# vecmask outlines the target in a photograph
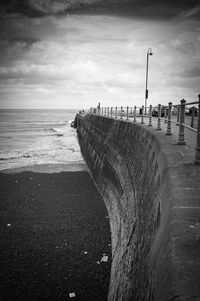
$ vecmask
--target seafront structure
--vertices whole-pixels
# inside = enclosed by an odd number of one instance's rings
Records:
[[[179,105],[174,105],[170,102],[167,107],[157,106],[157,115],[151,105],[148,109],[148,114],[144,115],[144,108],[131,107],[92,108],[86,115],[78,114],[75,121],[80,147],[96,186],[103,196],[109,215],[112,239],[112,264],[108,300],[167,301],[171,300],[182,301],[200,300],[200,176],[200,95],[198,101],[192,102],[181,101]],[[186,105],[198,105],[198,116],[194,115],[194,109],[191,117],[185,117]]]

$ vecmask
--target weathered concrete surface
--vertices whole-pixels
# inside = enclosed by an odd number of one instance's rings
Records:
[[[200,300],[200,167],[193,164],[192,159],[193,153],[185,146],[178,146],[175,139],[171,136],[166,136],[163,132],[144,125],[93,115],[87,115],[83,117],[77,114],[77,131],[82,153],[86,161],[95,182],[105,201],[109,214],[112,236],[112,265],[108,300],[140,300],[171,301]]]

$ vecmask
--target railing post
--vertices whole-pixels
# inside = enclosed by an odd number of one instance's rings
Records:
[[[120,119],[123,119],[123,107],[121,106]]]
[[[100,104],[99,102],[97,109],[98,107],[98,115],[101,115],[101,109]]]
[[[149,122],[148,126],[152,126],[152,105],[150,105],[149,114]]]
[[[103,106],[101,109],[101,114],[103,117]]]
[[[136,122],[136,112],[137,108],[138,107],[134,106],[134,117],[133,122]]]
[[[191,122],[191,127],[194,128],[194,118],[195,112],[195,108],[193,105],[192,109]]]
[[[157,126],[157,130],[161,130],[161,104],[158,104],[158,117]]]
[[[166,135],[172,135],[171,128],[171,123],[172,109],[172,102],[169,102],[168,107],[168,113],[167,128]]]
[[[200,165],[200,95],[198,95],[199,100],[198,107],[198,121],[197,134],[197,138],[196,142],[197,140],[195,155],[195,164],[196,164]]]
[[[184,126],[185,120],[185,104],[186,102],[183,98],[181,101],[180,113],[180,117],[179,132],[179,136],[178,143],[179,145],[183,145],[186,144],[185,139],[185,130]]]
[[[117,107],[115,107],[115,118],[117,118]]]
[[[125,119],[129,120],[129,107],[127,105],[127,118]]]
[[[104,107],[104,115],[106,118],[106,107]]]
[[[176,124],[178,127],[180,120],[180,106],[178,106],[177,109],[177,119]]]
[[[165,117],[164,123],[167,123],[167,107],[165,105],[164,110],[164,119]]]
[[[109,107],[107,107],[107,116],[109,117],[110,112],[109,111]]]
[[[142,113],[141,120],[141,124],[144,124],[144,105],[142,105]]]
[[[111,112],[110,113],[112,119],[113,116],[113,107],[111,107]]]

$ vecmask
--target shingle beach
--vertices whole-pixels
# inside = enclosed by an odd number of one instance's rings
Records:
[[[0,218],[1,222],[0,233],[0,300],[20,301],[41,300],[106,300],[108,292],[111,260],[111,241],[108,214],[102,198],[94,185],[88,172],[84,169],[77,171],[62,171],[58,168],[52,166],[40,167],[39,173],[36,168],[15,171],[10,173],[0,172]],[[45,173],[41,172],[44,167]]]

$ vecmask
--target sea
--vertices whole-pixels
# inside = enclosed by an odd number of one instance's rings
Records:
[[[59,109],[57,110],[23,110],[19,109],[15,110],[11,109],[0,109],[0,170],[10,169],[41,164],[76,164],[84,162],[80,151],[75,128],[71,127],[71,123],[74,119],[78,110]]]

